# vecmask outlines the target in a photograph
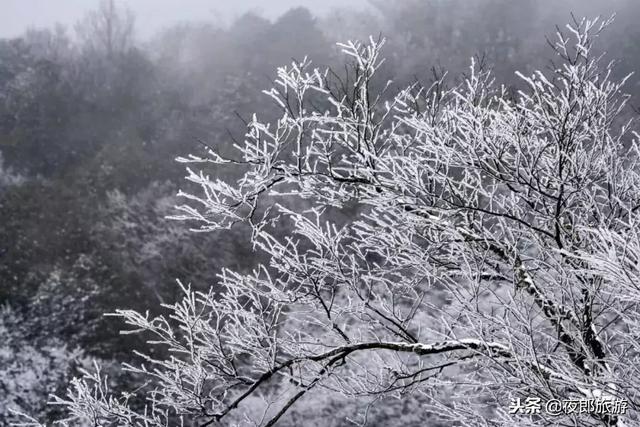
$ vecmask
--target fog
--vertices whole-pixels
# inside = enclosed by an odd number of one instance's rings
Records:
[[[137,31],[142,38],[148,37],[164,27],[182,22],[203,21],[228,24],[243,13],[251,11],[272,19],[293,7],[300,6],[307,7],[315,13],[324,14],[335,8],[342,7],[361,9],[368,6],[367,0],[325,0],[321,1],[309,0],[239,0],[235,1],[219,0],[135,0],[131,1],[119,0],[117,4],[126,5],[137,17]],[[50,27],[57,23],[71,26],[89,11],[97,7],[99,0],[3,0],[0,16],[0,37],[16,37],[27,29]]]
[[[549,165],[566,155],[563,150],[585,148],[615,139],[598,129],[572,145],[563,139],[566,125],[604,123],[613,130],[639,114],[640,74],[640,0],[0,0],[0,427],[24,420],[9,410],[15,408],[46,424],[67,415],[60,407],[47,404],[52,394],[65,395],[72,379],[95,360],[109,376],[109,383],[124,397],[124,391],[167,386],[158,379],[123,370],[120,364],[140,361],[133,351],[151,352],[153,358],[185,357],[186,353],[150,345],[148,335],[120,335],[124,322],[107,314],[120,308],[164,316],[184,292],[176,280],[202,293],[212,292],[212,301],[229,290],[221,285],[222,269],[249,276],[254,271],[273,273],[284,264],[251,240],[262,230],[253,222],[264,216],[264,226],[283,242],[282,255],[298,242],[289,214],[275,215],[273,211],[291,209],[324,223],[353,227],[349,238],[364,239],[356,219],[370,221],[368,214],[380,205],[409,220],[399,225],[406,233],[391,234],[384,218],[377,224],[386,241],[373,232],[367,238],[371,247],[352,257],[370,269],[345,300],[352,307],[330,317],[335,287],[337,296],[347,282],[322,276],[317,282],[291,283],[287,271],[276,277],[287,285],[276,295],[287,303],[305,303],[316,297],[315,307],[330,318],[309,322],[299,329],[326,328],[327,347],[372,336],[415,344],[423,326],[404,325],[403,313],[418,313],[425,322],[434,321],[432,308],[442,309],[455,298],[442,296],[449,283],[428,288],[431,294],[407,304],[404,298],[433,278],[407,279],[397,298],[375,300],[373,287],[358,293],[377,278],[372,272],[385,267],[378,244],[400,264],[392,272],[407,276],[421,270],[422,259],[436,265],[434,271],[451,265],[480,281],[495,280],[485,295],[523,303],[515,322],[533,319],[518,344],[540,336],[565,338],[559,324],[570,318],[539,319],[552,311],[530,290],[504,288],[522,259],[482,260],[523,248],[523,258],[538,255],[534,246],[558,244],[559,223],[570,231],[574,217],[559,218],[566,185],[586,193],[589,179],[522,183],[522,193],[559,194],[553,201],[516,206],[525,216],[542,207],[558,207],[530,228],[556,227],[522,243],[521,220],[487,237],[468,239],[456,226],[480,218],[481,226],[491,229],[514,212],[484,221],[478,211],[444,208],[455,227],[434,238],[421,223],[431,216],[428,203],[441,203],[448,191],[468,191],[480,203],[513,190],[510,183],[480,198],[469,184],[447,186],[430,180],[430,173],[449,173],[469,180],[475,159],[426,173],[438,153],[413,148],[414,139],[428,147],[432,137],[447,135],[453,140],[527,99],[519,91],[531,90],[532,83],[519,77],[540,70],[554,77],[602,55],[605,73],[588,71],[566,98],[577,99],[574,106],[559,109],[540,107],[538,121],[508,117],[486,132],[499,141],[505,135],[517,137],[513,150],[561,139],[555,156],[546,153],[546,146],[532,164],[545,155]],[[451,425],[423,409],[434,397],[426,378],[400,391],[391,386],[362,400],[360,385],[333,395],[333,383],[306,397],[277,423],[286,427]],[[582,29],[582,17],[618,15],[595,39],[588,58],[574,45],[575,65],[547,42],[560,34],[572,35],[567,22]],[[629,79],[614,95],[629,94],[630,102],[613,117],[598,112],[575,120],[558,120],[553,114],[598,105],[605,109],[613,96],[581,102],[601,87],[601,79]],[[626,309],[598,317],[591,326],[571,325],[568,333],[583,334],[563,361],[587,360],[594,366],[603,361],[597,355],[574,356],[584,349],[591,333],[605,331]],[[446,263],[432,259],[425,246],[516,240],[508,251],[474,247],[473,262],[452,250]],[[213,380],[207,376],[198,386],[202,392],[222,387],[221,401],[265,372],[248,369],[233,382],[235,364]],[[172,220],[185,200],[178,192],[205,189],[211,206],[221,192],[226,205],[197,216],[187,209],[189,222]],[[462,93],[472,86],[469,75],[495,82],[487,92],[503,101],[457,108],[454,88]],[[337,43],[360,39],[366,47],[384,39],[376,67],[361,69]],[[196,404],[187,410],[171,409],[165,425],[209,425],[215,417]],[[259,395],[240,409],[231,403],[229,425],[265,425],[252,409],[270,406]],[[580,376],[564,385],[607,383],[612,371],[594,379],[587,375],[606,371],[586,366],[552,367],[555,371]],[[288,386],[310,391],[317,380],[277,377],[264,393],[278,393]],[[470,115],[489,112],[454,131],[436,126],[441,117],[450,117],[454,125],[462,110]],[[398,167],[399,150],[393,156],[383,157],[403,143],[416,160],[414,169]],[[489,393],[477,397],[488,417],[507,405]],[[236,319],[232,312],[224,322],[241,323],[255,313],[244,312],[246,296],[239,293]],[[558,167],[558,176],[591,161],[602,167],[598,153]],[[534,134],[527,128],[509,129],[514,123],[544,122],[545,113],[553,124]],[[275,363],[288,351],[275,347],[255,365],[260,369]],[[310,243],[299,245],[300,258],[329,257],[334,248],[309,252]],[[252,358],[243,348],[242,324],[234,350],[239,365]],[[282,192],[265,196],[264,205],[251,205],[269,187],[290,179]],[[225,226],[197,233],[191,230],[227,214]],[[279,332],[250,342],[260,352],[280,336]],[[301,89],[312,87],[309,104],[288,102]],[[409,379],[417,375],[375,366],[378,374]],[[419,263],[403,265],[402,245],[416,245],[406,259],[420,255]],[[561,276],[546,272],[546,259],[533,272],[552,282]],[[538,369],[532,381],[542,388],[553,375]],[[543,346],[551,361],[567,342]],[[335,265],[325,259],[307,268],[314,274]],[[448,116],[437,105],[439,90],[448,94]],[[390,171],[415,172],[414,179],[389,179]],[[303,168],[315,168],[316,187],[308,186]],[[447,384],[441,402],[458,393],[456,381]],[[317,132],[315,127],[343,126],[344,134]],[[126,403],[139,413],[146,402],[141,396]],[[479,322],[479,336],[502,329]],[[600,207],[622,216],[638,208]],[[359,360],[364,365],[382,360],[381,352]],[[283,307],[282,314],[307,313],[307,308]],[[264,93],[275,86],[282,97],[275,101]],[[121,419],[77,425],[122,425]],[[415,197],[413,191],[442,192],[433,197]],[[548,362],[539,359],[521,365],[515,371]],[[333,170],[331,161],[350,162],[350,166]],[[333,375],[331,368],[314,366],[322,371],[318,378]],[[620,147],[631,146],[629,136],[615,140]],[[363,152],[373,138],[382,148]],[[640,366],[625,359],[611,367]],[[577,270],[576,264],[560,264],[563,272]],[[561,293],[569,281],[549,291],[552,296]],[[287,143],[267,144],[275,133]],[[256,142],[254,154],[237,150]],[[582,235],[567,237],[571,244],[582,244]],[[340,374],[346,358],[332,360]],[[438,141],[456,162],[448,141]],[[302,146],[317,144],[302,160]],[[351,337],[339,328],[358,325]],[[407,130],[418,119],[424,131]],[[593,297],[589,304],[600,309],[603,300]],[[313,349],[317,338],[296,347]],[[455,335],[444,326],[436,337]],[[581,208],[584,215],[596,215],[596,208]],[[562,304],[579,304],[562,293]],[[207,176],[222,180],[199,186]],[[621,197],[636,197],[633,185]],[[297,166],[281,166],[299,155]],[[503,306],[489,312],[510,315]],[[209,159],[195,166],[184,160]],[[640,355],[638,348],[617,352]],[[585,425],[603,425],[602,418]],[[395,286],[395,275],[384,285]]]

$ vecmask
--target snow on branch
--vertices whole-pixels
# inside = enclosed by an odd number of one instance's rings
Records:
[[[638,292],[640,249],[637,233],[640,179],[638,139],[626,114],[625,80],[614,80],[613,65],[592,54],[593,42],[610,21],[577,20],[551,44],[561,60],[551,71],[520,75],[525,87],[515,96],[496,84],[491,73],[474,64],[461,84],[448,88],[443,78],[426,87],[415,85],[391,94],[392,84],[379,78],[384,40],[339,44],[348,61],[344,71],[315,69],[308,59],[280,68],[273,88],[265,92],[281,115],[275,122],[263,122],[256,114],[248,123],[244,141],[236,143],[234,156],[209,150],[207,157],[188,156],[179,160],[190,164],[176,219],[187,222],[197,231],[224,230],[242,222],[252,228],[251,245],[269,260],[247,273],[223,270],[210,292],[195,292],[183,286],[184,300],[164,307],[171,315],[154,318],[131,311],[116,312],[135,333],[144,331],[162,351],[140,354],[141,365],[125,367],[149,379],[153,386],[141,391],[149,404],[145,412],[131,410],[126,400],[104,391],[104,378],[88,372],[74,383],[66,398],[54,400],[69,410],[73,419],[157,426],[183,418],[208,426],[220,421],[241,425],[274,425],[316,395],[354,398],[426,396],[431,414],[446,414],[447,422],[473,423],[490,418],[505,425],[519,425],[523,418],[506,410],[511,398],[569,399],[599,395],[624,399],[630,406],[628,415],[588,414],[580,418],[581,425],[619,425],[638,418],[640,366]],[[238,168],[242,176],[228,180],[215,176],[222,166]],[[572,414],[561,414],[556,421],[572,425],[579,423]]]

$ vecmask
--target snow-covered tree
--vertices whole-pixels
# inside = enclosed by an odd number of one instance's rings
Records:
[[[82,353],[78,350],[73,350],[55,337],[32,337],[25,325],[29,322],[24,316],[8,305],[2,305],[0,309],[0,335],[2,339],[0,346],[0,426],[7,426],[19,420],[13,411],[24,411],[39,417],[54,416],[56,408],[47,406],[48,395],[63,390],[71,379],[76,365],[82,362]]]
[[[251,225],[253,247],[271,260],[248,275],[224,269],[210,292],[193,292],[184,285],[184,300],[168,306],[171,316],[154,318],[132,311],[118,311],[132,331],[153,334],[152,344],[169,350],[170,358],[141,354],[142,364],[125,368],[149,376],[147,411],[137,413],[126,405],[130,395],[111,392],[98,371],[75,380],[66,396],[53,399],[69,412],[69,422],[85,420],[91,425],[176,426],[181,418],[188,425],[285,425],[299,404],[311,411],[327,397],[363,402],[348,420],[363,426],[379,402],[421,402],[411,410],[448,425],[638,425],[640,399],[640,233],[640,151],[632,122],[623,119],[627,98],[622,91],[624,82],[611,79],[612,65],[593,53],[592,43],[610,21],[578,20],[552,44],[558,59],[549,72],[520,75],[524,89],[515,94],[494,82],[490,73],[473,65],[461,84],[449,87],[440,79],[429,87],[413,86],[392,95],[392,84],[376,82],[383,40],[340,45],[350,61],[344,74],[313,69],[307,60],[279,69],[275,87],[267,92],[282,115],[275,123],[264,123],[255,115],[233,158],[210,150],[207,157],[190,156],[179,160],[202,165],[202,171],[189,169],[188,181],[195,184],[175,218],[191,222],[199,232],[227,229],[241,223]],[[627,411],[547,414],[544,401],[596,398],[609,404],[624,402]],[[218,173],[225,167],[245,168],[245,174],[234,183],[212,178],[205,169]],[[335,222],[333,213],[349,209],[355,215]],[[518,401],[532,413],[518,413]],[[283,223],[292,231],[283,236]]]

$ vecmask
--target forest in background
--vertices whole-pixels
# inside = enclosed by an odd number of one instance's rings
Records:
[[[61,391],[78,368],[96,357],[106,364],[129,360],[132,349],[146,346],[139,338],[119,334],[120,322],[102,315],[119,307],[144,311],[175,300],[180,293],[176,278],[202,289],[215,285],[216,275],[223,266],[240,271],[250,270],[256,261],[243,228],[224,234],[190,232],[184,225],[165,219],[172,214],[185,169],[173,159],[191,153],[203,153],[211,145],[223,152],[244,136],[245,122],[254,113],[269,114],[269,101],[260,91],[270,88],[277,67],[308,55],[318,66],[339,63],[335,42],[381,35],[386,38],[384,74],[398,88],[415,81],[425,82],[446,71],[452,82],[467,70],[472,56],[491,66],[498,81],[516,83],[515,73],[547,66],[553,59],[544,38],[572,17],[618,14],[614,25],[603,34],[597,48],[620,60],[618,78],[640,68],[639,2],[631,0],[599,1],[467,0],[390,1],[372,0],[369,11],[337,10],[321,18],[302,8],[291,9],[273,22],[249,12],[225,28],[205,23],[176,25],[145,41],[136,39],[135,18],[117,3],[107,2],[72,28],[32,29],[19,38],[0,40],[0,337],[0,425],[10,422],[10,405],[46,419],[53,417],[55,408],[46,407],[47,395]],[[640,79],[632,75],[625,87],[639,106]],[[133,378],[114,372],[113,382],[125,384]]]

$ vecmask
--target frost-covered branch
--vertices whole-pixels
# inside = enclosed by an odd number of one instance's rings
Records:
[[[134,331],[153,334],[152,344],[168,351],[169,357],[140,354],[143,364],[126,368],[149,378],[155,386],[148,394],[149,407],[143,415],[127,408],[126,401],[103,392],[98,376],[74,383],[78,392],[56,402],[68,406],[76,418],[91,418],[94,410],[134,425],[160,425],[167,420],[188,419],[201,424],[273,425],[315,394],[361,399],[382,396],[422,395],[430,412],[451,422],[520,425],[523,417],[506,411],[511,398],[569,399],[590,396],[625,399],[629,406],[628,414],[563,414],[553,421],[574,425],[619,425],[637,420],[639,403],[638,286],[640,252],[636,226],[640,184],[638,144],[633,122],[625,119],[624,80],[613,80],[613,66],[594,53],[593,42],[608,22],[582,20],[570,25],[553,46],[559,58],[551,71],[520,75],[524,88],[513,96],[475,63],[458,86],[446,87],[444,80],[391,93],[392,83],[379,80],[383,40],[340,44],[350,62],[344,73],[314,69],[309,59],[280,69],[274,87],[266,92],[282,116],[268,124],[255,115],[233,157],[209,150],[207,157],[189,156],[180,160],[191,164],[177,219],[189,222],[198,231],[226,229],[243,222],[252,228],[252,247],[270,260],[247,274],[223,269],[214,290],[194,293],[186,287],[183,301],[165,307],[172,315],[154,318],[131,311],[117,312]],[[224,167],[243,168],[243,176],[232,182],[210,176]]]

